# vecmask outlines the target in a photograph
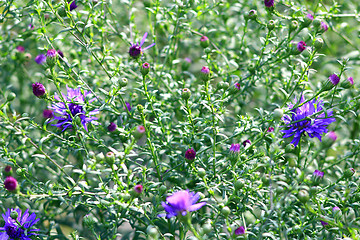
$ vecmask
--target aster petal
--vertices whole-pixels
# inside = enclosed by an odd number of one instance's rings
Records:
[[[199,200],[200,196],[200,194],[199,193],[193,194],[195,193],[191,193],[194,195],[191,197],[191,203],[194,204]]]
[[[6,232],[2,233],[0,235],[0,240],[8,240],[9,238],[9,237],[6,233]]]
[[[143,49],[141,50],[144,51],[156,45],[154,44],[156,43],[153,43]]]
[[[195,204],[189,207],[188,210],[190,212],[198,210],[202,207],[206,205],[207,202],[201,202],[196,204]]]
[[[140,47],[143,45],[148,35],[148,34],[146,31],[145,34],[144,34],[142,39],[140,43]]]

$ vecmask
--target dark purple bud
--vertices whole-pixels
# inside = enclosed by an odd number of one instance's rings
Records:
[[[245,148],[247,145],[251,145],[251,141],[248,139],[244,141],[243,142],[242,144]]]
[[[264,0],[264,2],[265,6],[269,8],[274,6],[274,0]]]
[[[185,153],[185,158],[190,161],[193,161],[194,160],[196,156],[196,152],[193,148],[189,148]]]
[[[107,127],[109,132],[112,132],[116,130],[117,129],[117,125],[113,122],[111,122],[108,127]]]
[[[20,45],[16,47],[16,50],[23,53],[25,50],[26,49],[22,46]]]
[[[334,86],[338,84],[340,80],[341,79],[337,76],[339,75],[333,74],[329,77],[329,80]]]
[[[13,170],[11,166],[9,165],[5,166],[5,167],[3,171],[3,174],[6,176],[11,176],[13,172]]]
[[[71,11],[77,8],[79,6],[76,5],[76,1],[73,1],[70,5],[70,11]]]
[[[240,83],[236,83],[234,84],[235,88],[237,88],[239,91],[241,87],[240,84]]]
[[[57,50],[58,55],[62,58],[64,58],[64,55],[62,51],[61,50]]]
[[[9,176],[5,179],[4,184],[5,189],[7,189],[9,191],[15,191],[17,189],[18,183],[16,179],[10,176]]]
[[[322,221],[320,221],[323,227],[325,227],[330,224],[326,222],[321,220]]]
[[[235,235],[241,235],[245,234],[245,228],[242,226],[241,226],[235,230]]]
[[[50,119],[54,117],[53,111],[49,109],[45,109],[43,112],[43,117],[46,119]]]
[[[40,98],[44,96],[46,93],[45,87],[40,83],[37,82],[32,84],[33,93],[36,97]]]
[[[131,109],[131,104],[129,102],[125,102],[126,105],[125,109],[126,111],[126,107],[129,112],[130,112],[132,108]]]
[[[268,132],[273,132],[274,130],[274,128],[273,127],[269,127],[267,131]]]
[[[297,48],[299,52],[303,52],[306,48],[306,43],[304,41],[300,41],[297,45]]]

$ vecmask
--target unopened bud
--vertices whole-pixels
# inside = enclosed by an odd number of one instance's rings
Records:
[[[356,172],[354,168],[349,168],[347,169],[346,169],[343,175],[343,177],[347,179],[347,178],[351,178]]]
[[[14,92],[10,92],[8,96],[7,97],[7,101],[9,102],[13,101],[16,97],[16,94]]]
[[[186,88],[185,87],[182,91],[181,96],[183,100],[187,100],[191,97],[191,93],[190,89]]]
[[[200,40],[200,43],[201,47],[206,48],[208,47],[210,43],[208,37],[204,36],[202,36]]]
[[[114,164],[115,160],[115,154],[112,152],[108,152],[105,157],[107,163],[111,166]]]
[[[19,214],[18,213],[18,212],[14,210],[15,211],[11,211],[10,216],[12,219],[16,220],[17,219]]]
[[[143,64],[142,65],[142,66],[140,70],[143,76],[145,76],[149,73],[150,69],[150,64],[146,62]]]
[[[315,49],[318,50],[319,50],[323,47],[324,43],[323,39],[321,38],[316,38],[314,44]]]
[[[121,88],[127,86],[128,82],[129,81],[125,78],[122,78],[121,80],[120,78],[119,85]]]
[[[308,191],[304,190],[300,190],[298,194],[298,198],[300,202],[304,203],[304,204],[309,201],[310,198],[309,195]]]

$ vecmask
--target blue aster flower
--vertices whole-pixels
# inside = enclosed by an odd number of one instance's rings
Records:
[[[173,195],[166,198],[166,203],[162,201],[162,205],[167,213],[165,214],[160,214],[157,216],[162,217],[166,216],[168,219],[177,215],[180,214],[183,216],[187,215],[188,212],[190,212],[198,210],[205,205],[206,205],[206,202],[195,203],[199,200],[200,196],[199,193],[188,192],[190,191],[188,190],[182,190],[174,193],[173,194]]]
[[[4,227],[0,227],[0,240],[31,240],[30,236],[37,235],[36,231],[40,231],[40,229],[29,229],[34,225],[41,219],[37,218],[35,213],[29,214],[27,209],[23,215],[21,209],[8,209],[5,214],[2,214],[3,220],[4,218],[5,223]],[[12,212],[16,212],[15,215],[16,220],[11,217]]]
[[[285,122],[286,126],[282,126],[288,129],[280,131],[286,134],[282,137],[285,138],[293,137],[292,143],[295,147],[299,143],[301,136],[307,133],[309,137],[313,138],[316,137],[321,141],[321,135],[328,132],[327,128],[329,124],[337,120],[334,118],[330,118],[332,115],[332,111],[323,112],[320,114],[315,114],[323,110],[323,101],[315,99],[305,103],[299,107],[294,109],[294,104],[289,104],[289,109],[293,109],[290,111],[291,115],[284,115],[282,119]],[[305,102],[304,97],[302,96],[299,104]],[[297,101],[295,97],[295,104]]]
[[[73,121],[79,116],[81,123],[86,131],[88,131],[87,127],[87,123],[91,122],[96,125],[100,124],[94,120],[96,120],[99,118],[92,116],[99,113],[99,110],[97,109],[87,112],[85,108],[86,103],[85,100],[86,96],[91,92],[87,91],[82,92],[80,88],[74,89],[67,87],[67,95],[61,94],[65,102],[63,102],[61,98],[55,93],[54,99],[59,102],[53,103],[50,107],[55,113],[53,121],[57,119],[57,123],[52,125],[60,128],[64,131],[69,128],[73,128]],[[88,101],[90,103],[96,99],[94,98]]]

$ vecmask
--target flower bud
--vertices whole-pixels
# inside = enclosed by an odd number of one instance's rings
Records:
[[[185,159],[186,159],[188,163],[192,163],[194,160],[196,156],[196,152],[193,148],[189,148],[185,153]]]
[[[84,224],[87,228],[92,229],[94,228],[95,223],[95,219],[91,216],[88,214],[84,216],[83,221]]]
[[[339,83],[340,79],[336,74],[332,74],[328,79],[328,80],[324,82],[322,87],[322,91],[328,91],[330,90]]]
[[[313,15],[309,13],[310,14],[308,14],[303,18],[301,23],[300,26],[302,28],[308,27],[312,22],[314,19]]]
[[[304,190],[300,190],[298,193],[298,198],[300,202],[304,203],[304,204],[308,202],[310,198],[309,195],[308,191]]]
[[[129,81],[125,78],[121,78],[123,79],[120,79],[119,84],[120,88],[122,88],[126,86],[127,86],[128,82]]]
[[[341,86],[342,88],[347,89],[352,87],[354,83],[353,78],[354,77],[350,77],[346,79],[347,80],[342,81]]]
[[[208,37],[204,36],[202,36],[200,40],[200,43],[201,47],[206,48],[208,47],[210,43]]]
[[[313,184],[315,185],[319,183],[323,178],[324,176],[324,172],[322,172],[316,169],[313,173],[312,176]]]
[[[8,190],[9,192],[13,192],[14,193],[19,192],[19,186],[17,180],[11,176],[10,176],[6,177],[6,178],[4,182],[4,188]]]
[[[141,125],[139,126],[137,126],[133,131],[133,135],[135,139],[140,139],[145,133],[145,127]]]
[[[17,220],[17,219],[19,215],[17,211],[13,210],[12,212],[11,210],[10,216],[12,219]]]
[[[97,154],[95,158],[97,163],[100,163],[104,161],[105,159],[105,157],[103,153],[101,152]]]
[[[36,97],[40,98],[44,98],[46,96],[46,92],[45,88],[41,83],[37,82],[32,84],[33,93]]]
[[[273,114],[273,118],[275,121],[279,121],[283,116],[284,112],[283,109],[278,108],[274,110]]]
[[[268,30],[271,31],[275,28],[275,21],[274,20],[270,20],[268,24],[267,25]]]
[[[230,208],[226,206],[222,208],[221,212],[225,217],[226,219],[228,217],[231,212]]]
[[[191,61],[192,62],[190,58],[185,58],[182,62],[181,67],[183,71],[184,71],[188,70],[191,65]]]
[[[132,193],[133,196],[136,197],[140,195],[143,191],[143,186],[141,184],[137,184],[139,185],[134,186]]]
[[[200,178],[201,178],[205,177],[206,173],[206,170],[203,168],[199,168],[198,170],[198,174]]]
[[[3,170],[3,174],[6,176],[11,176],[13,172],[13,170],[11,166],[9,165],[7,165]]]
[[[16,97],[16,94],[14,92],[10,92],[7,97],[7,101],[9,102],[13,101]]]
[[[161,185],[159,189],[160,196],[161,195],[162,195],[167,191],[167,187],[165,185]]]
[[[256,20],[257,16],[257,11],[253,9],[252,10],[251,9],[247,15],[245,15],[245,20]]]
[[[316,38],[314,44],[315,49],[318,50],[319,50],[323,47],[324,43],[323,39],[321,38]]]
[[[347,179],[352,177],[356,172],[354,168],[350,168],[346,169],[343,175],[344,178]]]
[[[181,96],[183,100],[188,100],[190,98],[191,94],[191,93],[190,89],[186,88],[185,87],[182,91]]]
[[[111,122],[107,128],[109,132],[113,132],[117,129],[117,125],[113,122]]]
[[[332,210],[334,216],[340,216],[342,214],[341,210],[338,206],[334,206]]]
[[[295,31],[298,27],[299,24],[298,23],[296,20],[294,20],[290,23],[289,28],[289,32],[291,32]]]
[[[112,152],[108,152],[105,157],[107,163],[111,166],[114,164],[115,160],[115,154]]]
[[[39,55],[35,57],[34,61],[38,64],[41,65],[45,63],[46,61],[46,56],[43,54],[39,54]]]
[[[206,224],[202,225],[203,234],[209,234],[213,229],[212,225],[209,223],[204,223]]]
[[[264,0],[265,7],[270,8],[272,8],[274,5],[274,0]]]
[[[314,19],[313,22],[313,26],[316,28],[314,29],[319,29],[321,25],[321,20],[319,19]]]
[[[151,237],[155,239],[157,239],[158,235],[159,234],[157,229],[155,227],[151,226],[150,225],[147,229],[147,234]]]
[[[141,74],[144,76],[146,76],[149,72],[150,68],[150,64],[146,62],[143,64],[142,65],[142,66],[140,70]]]
[[[234,184],[235,190],[238,190],[243,188],[245,184],[245,181],[243,179],[239,179],[237,180],[236,180]]]
[[[54,67],[56,63],[57,59],[57,51],[54,49],[49,49],[47,52],[46,57],[46,61],[50,68]]]
[[[137,106],[137,110],[141,113],[143,113],[144,109],[143,105],[139,104]]]

